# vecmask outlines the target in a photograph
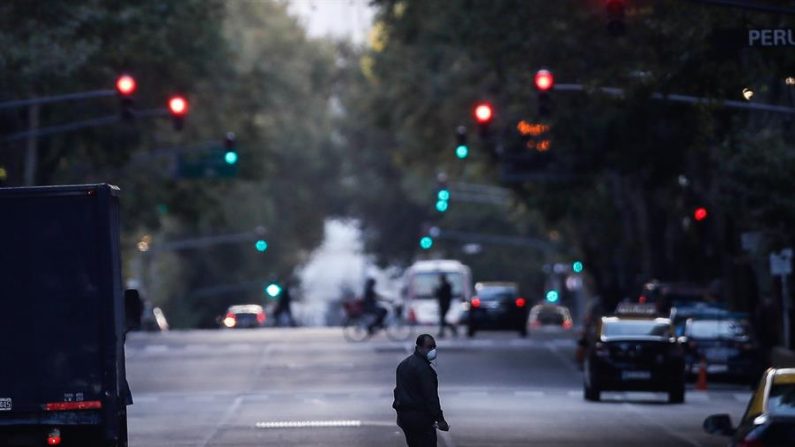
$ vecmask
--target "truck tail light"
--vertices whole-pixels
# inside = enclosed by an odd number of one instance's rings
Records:
[[[101,409],[102,405],[101,401],[95,401],[67,402],[54,402],[45,404],[44,407],[45,411],[63,411],[86,410],[90,410]]]
[[[61,445],[61,439],[60,430],[58,429],[53,429],[48,433],[47,444],[49,446],[54,446]]]

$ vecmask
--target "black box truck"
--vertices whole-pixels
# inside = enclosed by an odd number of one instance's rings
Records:
[[[126,405],[131,402],[125,374],[124,340],[125,328],[120,252],[119,188],[104,184],[73,186],[0,188],[0,446],[127,446]]]

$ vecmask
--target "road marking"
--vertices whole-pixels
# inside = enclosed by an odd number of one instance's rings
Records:
[[[256,428],[265,429],[301,428],[327,428],[350,427],[361,427],[363,423],[359,420],[331,420],[329,421],[282,421],[262,422],[258,422],[255,424]]]
[[[456,393],[458,397],[464,397],[479,398],[488,397],[489,393],[486,391],[463,391]]]
[[[207,447],[209,444],[215,437],[221,427],[228,424],[231,419],[240,407],[243,401],[243,396],[238,396],[227,409],[217,425],[212,431],[204,440],[201,444],[201,447]]]
[[[148,345],[144,347],[144,351],[149,352],[165,352],[169,350],[169,346],[167,345]]]
[[[747,402],[749,401],[751,397],[751,393],[734,393],[733,396],[736,400],[743,402]]]
[[[701,447],[701,444],[683,435],[652,418],[648,417],[633,404],[629,403],[624,403],[622,406],[647,421],[647,423],[651,424],[661,429],[670,436],[680,440],[694,447]]]
[[[688,392],[690,393],[686,393],[686,400],[690,401],[699,402],[706,402],[710,400],[710,395],[706,393],[702,392]]]
[[[583,397],[583,391],[581,390],[571,390],[573,391],[568,391],[567,394],[570,397],[576,397],[580,398]]]
[[[518,397],[525,397],[538,398],[543,397],[547,394],[546,393],[542,391],[516,391],[515,390],[514,395]],[[580,392],[578,392],[579,396]]]

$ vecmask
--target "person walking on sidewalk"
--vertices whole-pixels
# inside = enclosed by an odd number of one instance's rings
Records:
[[[417,338],[414,352],[400,363],[396,371],[396,383],[393,406],[397,413],[397,424],[404,432],[408,447],[437,447],[436,427],[447,432],[450,428],[444,417],[438,395],[438,380],[436,372],[430,364],[437,356],[436,342],[430,334],[422,334]]]
[[[435,295],[437,299],[439,307],[439,338],[443,338],[445,335],[445,330],[448,326],[450,328],[454,336],[457,336],[457,330],[456,326],[446,321],[446,316],[449,311],[453,297],[452,286],[445,274],[440,274],[439,285],[435,291]]]

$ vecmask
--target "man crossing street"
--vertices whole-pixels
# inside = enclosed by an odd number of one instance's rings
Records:
[[[437,354],[435,339],[430,334],[422,334],[417,338],[414,353],[401,362],[397,368],[393,407],[397,412],[397,423],[404,432],[408,447],[433,447],[437,446],[436,433],[436,427],[443,431],[449,431],[449,426],[444,418],[438,395],[438,380],[437,375],[431,364]]]

